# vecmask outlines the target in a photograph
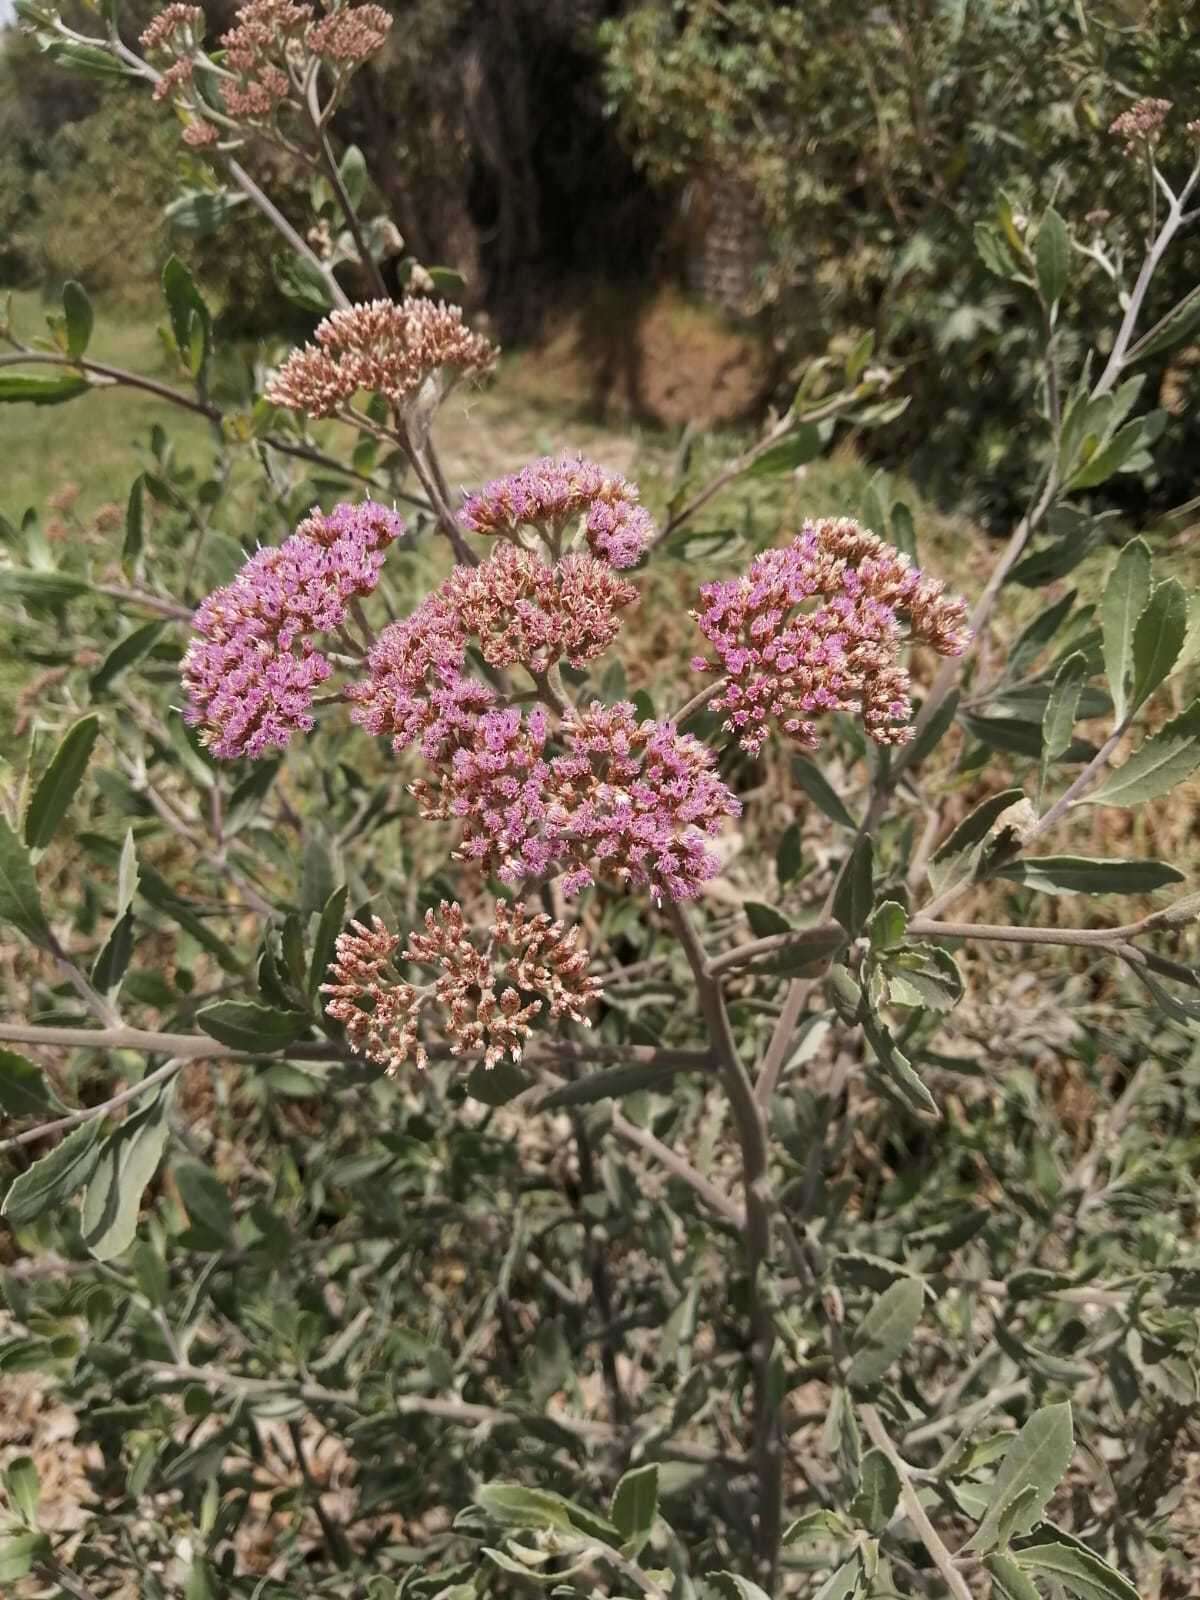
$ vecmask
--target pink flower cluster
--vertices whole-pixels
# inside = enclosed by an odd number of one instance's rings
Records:
[[[571,895],[601,879],[620,887],[647,888],[654,899],[692,899],[721,866],[704,842],[741,811],[740,803],[716,773],[713,753],[669,724],[637,719],[630,703],[607,707],[597,703],[568,717],[559,731],[563,752],[550,755],[548,718],[539,708],[524,717],[518,709],[492,710],[479,719],[470,742],[459,745],[433,781],[419,780],[412,787],[423,816],[462,823],[462,842],[457,854],[512,884],[562,871],[564,893]]]
[[[727,713],[724,725],[750,754],[761,749],[773,721],[805,748],[817,743],[813,714],[839,710],[861,715],[871,739],[880,744],[904,744],[911,736],[911,679],[899,656],[906,635],[946,656],[961,654],[969,641],[964,601],[944,595],[942,583],[923,577],[907,557],[849,518],[807,522],[791,546],[762,553],[742,578],[702,585],[703,608],[692,613],[718,659],[694,658],[695,670],[724,673],[726,679],[711,706]]]
[[[403,519],[386,507],[368,502],[338,505],[328,516],[315,510],[279,548],[263,548],[248,560],[232,583],[209,594],[194,614],[193,637],[183,660],[182,679],[187,696],[186,719],[201,729],[201,738],[219,758],[258,757],[273,748],[286,749],[295,731],[309,731],[313,723],[311,708],[315,687],[329,676],[332,665],[315,647],[311,635],[331,633],[343,623],[351,599],[374,590],[387,547],[404,532]]]
[[[410,1058],[423,1069],[429,1057],[417,1031],[425,1006],[438,1005],[452,1056],[482,1050],[485,1067],[491,1068],[506,1054],[519,1061],[536,1017],[545,1010],[553,1020],[564,1016],[588,1026],[585,1008],[600,992],[600,981],[588,976],[589,954],[578,942],[578,931],[542,913],[530,914],[522,905],[496,902],[488,949],[481,952],[472,941],[460,906],[443,901],[438,910],[425,913],[424,932],[413,932],[398,959],[436,970],[437,978],[424,986],[401,980],[389,972],[402,941],[376,916],[369,927],[357,922],[338,937],[329,980],[321,988],[328,995],[327,1014],[343,1023],[354,1051],[394,1071]]]
[[[637,590],[590,556],[579,553],[550,566],[532,553],[507,544],[479,567],[461,566],[407,618],[390,625],[378,638],[369,657],[369,679],[348,691],[356,706],[353,719],[376,735],[391,735],[397,751],[417,742],[427,760],[440,760],[450,747],[472,738],[478,718],[495,703],[493,690],[467,673],[467,649],[474,639],[487,665],[503,670],[520,664],[539,674],[564,658],[578,668],[607,650],[620,628],[619,612],[636,600]]]
[[[584,535],[592,552],[619,570],[635,565],[649,544],[654,532],[652,520],[639,502],[637,488],[618,474],[610,473],[581,457],[545,457],[512,474],[489,483],[481,492],[468,497],[461,512],[465,525],[476,534],[514,536],[521,527],[533,527],[543,534],[556,554],[565,530],[582,519]]]

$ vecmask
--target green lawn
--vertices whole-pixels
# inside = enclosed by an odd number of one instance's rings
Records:
[[[0,407],[0,512],[16,522],[30,505],[43,512],[48,498],[69,483],[80,486],[79,513],[82,518],[107,502],[124,502],[132,480],[146,460],[150,428],[156,421],[169,428],[171,439],[182,460],[201,457],[211,437],[207,423],[153,397],[128,388],[116,387],[91,393],[55,407],[13,404]],[[156,330],[157,311],[111,310],[98,305],[88,357],[175,385],[183,382],[169,369]],[[24,344],[46,335],[45,304],[37,293],[13,294],[12,325]]]

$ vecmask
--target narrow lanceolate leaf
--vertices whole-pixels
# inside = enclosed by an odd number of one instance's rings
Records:
[[[88,1181],[96,1165],[101,1127],[100,1119],[94,1119],[74,1130],[56,1147],[13,1181],[5,1195],[0,1212],[13,1228],[21,1228],[45,1212],[63,1204]]]
[[[1101,605],[1101,620],[1104,660],[1117,723],[1124,720],[1128,706],[1128,688],[1133,668],[1133,639],[1138,620],[1145,609],[1150,596],[1151,560],[1149,549],[1142,539],[1133,539],[1121,552],[1108,579]]]
[[[1036,267],[1039,290],[1046,305],[1051,308],[1060,301],[1067,287],[1070,249],[1069,235],[1064,221],[1054,208],[1050,206],[1044,214],[1039,226],[1036,243]]]
[[[1200,285],[1197,285],[1132,347],[1126,358],[1126,366],[1162,352],[1191,338],[1200,325]]]
[[[871,911],[874,897],[873,872],[873,846],[869,835],[864,835],[857,842],[840,875],[832,906],[834,917],[852,938],[856,938],[861,932]]]
[[[334,889],[328,897],[321,911],[313,941],[308,980],[309,993],[315,995],[324,978],[333,956],[336,940],[344,925],[348,889],[343,885]]]
[[[1166,794],[1193,774],[1200,766],[1200,701],[1196,701],[1186,710],[1167,724],[1149,739],[1095,791],[1082,797],[1076,804],[1133,807]]]
[[[626,1543],[643,1541],[652,1530],[657,1512],[659,1471],[657,1463],[651,1463],[624,1473],[614,1493],[609,1517]]]
[[[1188,623],[1188,607],[1186,591],[1177,579],[1168,579],[1155,588],[1135,628],[1133,647],[1133,681],[1130,704],[1134,710],[1145,701],[1173,670],[1181,652]]]
[[[674,1075],[671,1068],[653,1064],[634,1064],[591,1073],[556,1089],[537,1101],[537,1110],[552,1110],[595,1103],[650,1089],[666,1090]]]
[[[872,1449],[865,1454],[861,1464],[859,1489],[850,1506],[850,1514],[872,1533],[881,1533],[887,1526],[898,1505],[900,1489],[899,1478],[889,1458],[879,1449]]]
[[[69,280],[64,284],[62,293],[68,354],[76,360],[85,353],[93,331],[94,315],[90,300],[81,284],[74,280]]]
[[[6,372],[0,374],[0,403],[24,402],[39,405],[59,404],[87,392],[91,386],[87,378],[76,373],[65,373],[59,376],[47,376]]]
[[[759,455],[746,470],[746,475],[751,477],[768,476],[793,470],[814,460],[822,448],[821,434],[814,423],[804,423],[788,436]]]
[[[122,1254],[134,1241],[141,1198],[159,1166],[168,1135],[165,1094],[157,1094],[151,1104],[130,1117],[108,1136],[101,1148],[94,1172],[87,1184],[81,1215],[81,1229],[85,1244],[95,1260],[108,1261]]]
[[[298,1038],[309,1027],[309,1017],[303,1012],[271,1008],[250,1002],[227,1001],[215,1003],[199,1011],[195,1020],[207,1034],[233,1049],[248,1052],[272,1053],[283,1049]]]
[[[805,757],[796,757],[792,764],[792,772],[798,784],[825,815],[836,823],[851,830],[856,828],[855,822],[842,801],[818,767]]]
[[[90,688],[93,695],[98,696],[105,692],[117,676],[144,656],[155,646],[166,625],[162,620],[147,623],[135,629],[115,645],[91,679]]]
[[[924,1307],[924,1289],[920,1279],[902,1278],[893,1283],[874,1303],[860,1325],[855,1338],[855,1351],[847,1373],[847,1381],[851,1386],[861,1388],[875,1384],[909,1345]]]
[[[746,1578],[728,1571],[721,1571],[710,1575],[725,1593],[736,1597],[736,1600],[770,1600],[763,1589],[752,1581]]]
[[[1064,661],[1056,674],[1043,717],[1043,775],[1050,764],[1066,752],[1071,742],[1080,700],[1087,674],[1087,660],[1081,652],[1075,652]]]
[[[1050,1542],[1026,1547],[1017,1553],[1017,1560],[1025,1571],[1059,1584],[1079,1600],[1138,1600],[1138,1589],[1095,1553],[1077,1546]]]
[[[25,816],[24,829],[25,842],[30,848],[39,849],[48,845],[77,792],[99,732],[99,718],[93,714],[80,718],[64,736],[34,792]]]
[[[1154,860],[1106,860],[1066,856],[1025,858],[1000,867],[996,875],[1046,893],[1146,893],[1184,880],[1184,874],[1169,864]]]
[[[870,1044],[881,1072],[892,1088],[913,1112],[940,1118],[940,1110],[928,1089],[905,1055],[894,1042],[888,1029],[867,1010],[861,1018],[865,1036]],[[846,1016],[846,1020],[857,1020],[857,1013],[854,1017]],[[837,1001],[835,989],[834,996],[836,1007]]]
[[[970,1542],[970,1548],[986,1551],[994,1546],[1001,1520],[1021,1491],[1030,1486],[1036,1491],[1023,1507],[1022,1514],[1010,1533],[1018,1535],[1032,1527],[1069,1466],[1074,1447],[1072,1417],[1069,1403],[1043,1407],[1031,1416],[1010,1444],[994,1480],[985,1517]]]
[[[935,862],[946,860],[983,842],[989,834],[998,818],[1011,807],[1024,798],[1024,790],[1011,788],[990,797],[982,802],[957,826],[949,837],[936,851],[933,858]]]
[[[6,819],[0,816],[0,922],[8,922],[36,943],[45,943],[49,938],[49,929],[26,846],[10,827]]]
[[[992,1587],[995,1600],[1041,1600],[1041,1595],[1032,1582],[1009,1555],[994,1554],[985,1560],[984,1565],[992,1580]]]
[[[0,1049],[0,1111],[12,1118],[25,1118],[56,1114],[65,1109],[40,1068],[26,1057],[6,1049]]]

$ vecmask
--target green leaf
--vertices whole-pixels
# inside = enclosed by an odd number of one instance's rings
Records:
[[[78,791],[99,731],[99,717],[90,713],[75,723],[63,738],[32,795],[24,821],[24,839],[31,849],[45,848],[51,841],[62,819]]]
[[[1191,338],[1200,325],[1200,284],[1191,290],[1146,333],[1129,351],[1125,362],[1127,366],[1151,356],[1159,354]]]
[[[852,831],[856,828],[856,824],[843,803],[819,769],[807,757],[796,757],[792,763],[792,772],[797,782],[807,795],[830,820]]]
[[[792,821],[784,831],[780,838],[776,855],[776,871],[779,884],[783,888],[801,874],[803,863],[802,831],[798,822]]]
[[[905,770],[915,767],[936,749],[956,718],[960,699],[959,690],[952,690],[936,708],[929,720],[903,752],[903,763]]]
[[[157,1094],[148,1106],[126,1119],[104,1142],[98,1154],[95,1171],[88,1181],[81,1213],[81,1230],[86,1247],[96,1260],[109,1261],[122,1254],[134,1241],[142,1196],[158,1168],[168,1138],[167,1094]]]
[[[821,453],[822,439],[818,427],[813,423],[804,423],[783,439],[763,452],[746,470],[744,476],[757,477],[773,475],[793,470],[814,460]]]
[[[1043,750],[1042,755],[1042,782],[1044,786],[1049,766],[1067,752],[1072,741],[1075,723],[1079,714],[1080,700],[1088,673],[1086,656],[1077,651],[1068,656],[1057,672],[1047,701],[1042,723]]]
[[[1036,264],[1038,284],[1043,300],[1048,307],[1053,307],[1061,300],[1067,286],[1070,254],[1070,238],[1064,221],[1053,207],[1049,207],[1043,215],[1038,230],[1036,242]]]
[[[45,1113],[59,1113],[65,1109],[41,1070],[35,1063],[14,1052],[0,1048],[0,1108],[9,1116],[15,1118],[37,1117]]]
[[[812,1540],[837,1539],[847,1538],[852,1530],[842,1517],[831,1511],[820,1509],[805,1513],[788,1525],[781,1538],[783,1546]]]
[[[964,983],[959,968],[950,953],[935,945],[912,945],[888,954],[879,967],[888,979],[888,998],[892,1004],[941,1012],[952,1010],[963,997]]]
[[[337,938],[344,926],[348,889],[344,884],[332,890],[322,907],[314,937],[309,972],[308,988],[310,994],[315,996],[333,958]]]
[[[338,166],[339,176],[353,207],[357,210],[363,199],[367,188],[368,176],[366,162],[362,151],[355,145],[348,145]]]
[[[668,1088],[675,1075],[669,1066],[654,1064],[633,1064],[591,1073],[556,1088],[536,1101],[539,1112],[595,1103],[647,1090]]]
[[[40,1480],[35,1462],[28,1456],[20,1456],[11,1461],[4,1471],[3,1478],[5,1493],[10,1504],[27,1526],[35,1527],[40,1493]]]
[[[1100,485],[1122,468],[1146,442],[1148,418],[1138,418],[1122,428],[1081,467],[1075,472],[1066,485],[1068,492]]]
[[[924,1287],[919,1279],[906,1277],[897,1280],[875,1301],[859,1326],[854,1339],[854,1354],[847,1372],[847,1382],[851,1387],[864,1388],[874,1385],[907,1348],[914,1334],[924,1307]]]
[[[915,563],[917,558],[917,539],[915,525],[911,510],[905,503],[898,501],[891,506],[890,531],[892,544]]]
[[[919,1114],[926,1114],[940,1119],[940,1111],[930,1092],[905,1055],[896,1045],[888,1029],[868,1012],[862,1018],[863,1029],[884,1076],[909,1108]]]
[[[328,283],[323,274],[306,257],[277,254],[271,261],[276,284],[287,299],[309,311],[324,313],[332,307]]]
[[[1019,1492],[1030,1485],[1035,1491],[1012,1532],[1021,1533],[1031,1528],[1069,1467],[1074,1448],[1072,1417],[1069,1402],[1043,1407],[1030,1416],[1007,1450],[993,1483],[984,1519],[967,1547],[986,1552],[994,1545],[1002,1516]]]
[[[1016,1554],[1020,1567],[1036,1576],[1059,1583],[1079,1600],[1138,1600],[1138,1589],[1094,1552],[1073,1545],[1045,1543],[1025,1547]]]
[[[68,280],[63,287],[62,293],[67,341],[67,353],[76,360],[85,353],[93,331],[94,315],[90,300],[81,284],[74,280]]]
[[[173,228],[196,237],[205,237],[217,231],[237,208],[246,202],[247,198],[244,194],[221,191],[192,190],[186,192],[166,206],[163,214]]]
[[[774,908],[759,902],[748,901],[743,903],[743,909],[752,932],[756,938],[764,938],[792,932],[792,925],[787,918]]]
[[[862,1562],[857,1554],[849,1558],[838,1567],[813,1595],[812,1600],[855,1600],[861,1594]]]
[[[1184,881],[1184,874],[1174,867],[1156,860],[1106,860],[1067,856],[1031,857],[1002,865],[997,871],[998,876],[1046,893],[1148,893],[1170,884]]]
[[[194,1227],[211,1236],[218,1248],[232,1245],[234,1233],[234,1214],[229,1195],[224,1185],[211,1169],[198,1162],[186,1161],[173,1167],[172,1172],[189,1219]]]
[[[98,697],[104,693],[119,674],[147,654],[155,645],[166,627],[165,621],[158,620],[146,623],[133,630],[115,645],[90,680],[90,689],[93,696]]]
[[[506,1526],[567,1531],[581,1530],[590,1536],[599,1538],[617,1548],[621,1542],[620,1533],[612,1524],[553,1492],[526,1488],[515,1484],[492,1482],[481,1485],[475,1492],[473,1501],[495,1521]]]
[[[92,386],[86,377],[77,373],[64,373],[57,375],[23,374],[5,371],[0,373],[0,403],[30,403],[36,405],[54,405],[68,401],[89,391]]]
[[[900,945],[904,938],[908,920],[905,908],[896,901],[885,901],[878,906],[869,919],[867,930],[872,950],[876,953],[892,949]]]
[[[865,1526],[869,1532],[877,1534],[885,1530],[895,1511],[899,1500],[900,1482],[894,1467],[886,1455],[878,1449],[871,1449],[863,1457],[858,1490],[849,1508],[850,1515]]]
[[[995,1554],[985,1558],[984,1565],[991,1577],[995,1600],[1042,1600],[1039,1592],[1030,1580],[1008,1555]]]
[[[1200,767],[1200,699],[1143,743],[1141,747],[1095,791],[1082,797],[1076,804],[1133,807],[1166,794],[1188,778]]]
[[[748,1579],[729,1571],[719,1571],[707,1575],[712,1579],[719,1582],[726,1592],[731,1594],[738,1600],[771,1600],[762,1588]]]
[[[66,1135],[62,1142],[15,1179],[8,1189],[0,1210],[13,1228],[21,1228],[48,1210],[60,1206],[88,1181],[97,1163],[101,1119],[95,1118]]]
[[[832,907],[834,916],[852,939],[858,937],[865,925],[872,908],[874,896],[873,863],[873,848],[871,838],[866,834],[857,841],[839,877]]]
[[[189,269],[177,256],[171,255],[164,266],[161,280],[170,320],[172,333],[180,359],[194,378],[200,375],[207,361],[211,336],[211,316]]]
[[[274,1053],[284,1049],[307,1031],[311,1020],[305,1012],[267,1007],[251,1002],[225,1001],[206,1006],[197,1013],[196,1021],[205,1033],[233,1049],[246,1052]]]
[[[83,580],[64,573],[0,568],[0,598],[8,597],[48,605],[54,605],[86,593],[90,586]]]
[[[124,539],[122,549],[122,566],[128,575],[132,572],[143,550],[144,532],[144,502],[145,480],[144,474],[140,474],[132,483],[127,504]]]
[[[532,1080],[513,1062],[505,1058],[488,1068],[481,1061],[475,1065],[467,1080],[467,1092],[473,1098],[493,1107],[505,1105],[530,1086]]]
[[[618,1483],[612,1499],[610,1519],[621,1535],[626,1544],[643,1542],[652,1530],[657,1512],[659,1467],[657,1463],[650,1463],[626,1472]]]
[[[1156,586],[1136,625],[1133,642],[1133,683],[1129,708],[1136,710],[1171,673],[1179,656],[1187,629],[1188,609],[1186,592],[1177,579],[1169,579]]]
[[[42,906],[31,862],[26,847],[12,830],[4,817],[0,815],[0,921],[9,922],[35,943],[44,944],[50,940],[50,931]]]
[[[1101,605],[1101,619],[1104,661],[1117,723],[1123,722],[1128,707],[1127,692],[1133,669],[1133,645],[1135,629],[1150,597],[1151,577],[1151,555],[1148,547],[1141,538],[1130,541],[1121,551],[1108,579]]]
[[[958,825],[947,839],[936,851],[933,858],[934,862],[944,861],[983,842],[988,836],[1001,815],[1024,797],[1024,791],[1017,788],[1009,788],[984,800]]]
[[[1023,630],[1007,653],[1005,676],[1008,681],[1018,680],[1049,644],[1069,614],[1077,598],[1077,591],[1072,589],[1056,603],[1039,611]]]
[[[0,1537],[0,1583],[14,1583],[30,1574],[35,1563],[44,1562],[52,1554],[48,1535],[34,1531],[30,1531],[9,1537]]]

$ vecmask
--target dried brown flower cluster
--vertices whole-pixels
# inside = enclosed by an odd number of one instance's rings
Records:
[[[332,416],[345,408],[356,393],[363,389],[382,395],[394,408],[403,409],[428,379],[485,372],[498,354],[489,341],[466,326],[461,307],[410,297],[399,303],[380,299],[333,312],[316,329],[314,343],[292,352],[267,385],[265,394],[270,403],[318,418]]]
[[[343,1023],[353,1050],[393,1072],[411,1058],[420,1069],[428,1064],[427,1050],[417,1034],[424,1007],[437,1006],[453,1056],[481,1051],[487,1069],[507,1055],[517,1062],[532,1032],[532,1020],[544,1011],[553,1019],[565,1016],[586,1024],[585,1006],[600,992],[600,981],[586,975],[591,957],[578,942],[578,931],[542,913],[529,914],[522,905],[498,901],[486,951],[473,944],[460,906],[443,902],[426,913],[423,932],[413,932],[398,959],[437,970],[434,981],[422,987],[389,975],[402,940],[374,916],[370,928],[356,921],[339,936],[324,993],[330,996],[326,1013]]]
[[[221,42],[223,54],[218,71],[223,112],[235,122],[262,127],[270,125],[286,102],[303,103],[303,89],[315,67],[323,66],[338,84],[384,45],[393,18],[377,4],[339,5],[321,15],[295,0],[246,0]],[[174,98],[198,120],[185,125],[184,139],[199,149],[217,142],[219,134],[205,115],[205,102],[191,90],[196,60],[208,60],[201,53],[206,18],[199,7],[173,2],[153,19],[140,37],[143,48],[168,60],[154,91],[156,99]]]
[[[154,17],[139,38],[144,51],[168,50],[175,55],[189,49],[203,37],[206,25],[205,12],[198,6],[182,3],[171,3]]]
[[[1146,97],[1137,101],[1111,123],[1109,131],[1123,140],[1127,153],[1136,153],[1143,144],[1153,145],[1157,141],[1173,103],[1165,99]]]

